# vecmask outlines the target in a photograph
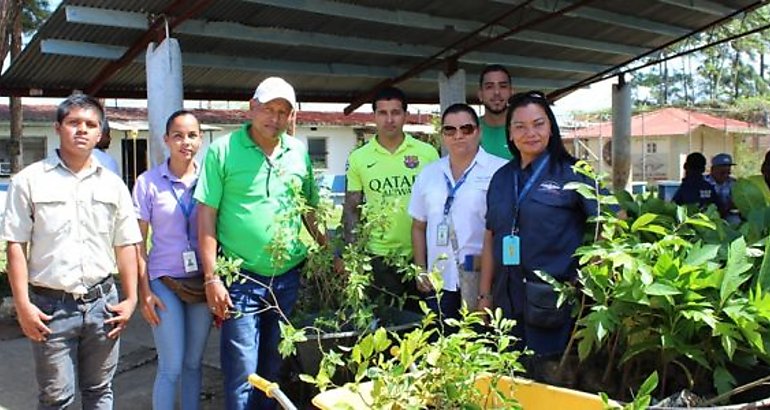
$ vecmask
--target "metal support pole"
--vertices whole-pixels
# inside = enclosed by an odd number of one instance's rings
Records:
[[[620,76],[618,84],[613,85],[612,105],[613,117],[612,150],[613,184],[613,188],[616,192],[630,188],[631,158],[631,113],[632,109],[631,98],[631,89],[630,85],[626,83],[623,76]]]

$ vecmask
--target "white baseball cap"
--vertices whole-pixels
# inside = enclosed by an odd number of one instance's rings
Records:
[[[254,99],[263,104],[279,98],[287,101],[291,105],[292,109],[296,107],[296,98],[294,89],[290,84],[280,77],[269,77],[261,82],[255,91],[253,98]]]

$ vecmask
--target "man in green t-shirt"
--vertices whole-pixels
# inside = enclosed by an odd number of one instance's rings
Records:
[[[478,98],[485,108],[484,115],[480,118],[481,138],[481,147],[489,153],[507,160],[511,159],[512,155],[508,147],[506,135],[506,113],[508,100],[513,93],[510,74],[503,66],[495,64],[486,66],[480,76]]]
[[[207,152],[194,197],[198,202],[199,253],[202,264],[207,302],[213,314],[223,320],[221,336],[221,362],[225,388],[225,405],[226,409],[273,408],[276,403],[248,384],[248,375],[255,372],[269,380],[276,380],[281,360],[277,349],[280,338],[279,323],[283,314],[289,316],[297,299],[300,280],[300,269],[307,251],[299,236],[303,222],[314,239],[323,246],[325,239],[316,226],[315,215],[312,210],[300,216],[296,209],[303,201],[312,208],[318,204],[318,194],[308,153],[303,143],[285,134],[296,103],[294,88],[280,77],[270,77],[260,83],[250,103],[249,122],[240,129],[213,142]],[[226,256],[243,259],[241,274],[249,279],[237,281],[226,287],[214,272],[218,245]],[[279,230],[283,246],[281,259],[274,260],[268,248]],[[229,314],[233,311],[239,313],[236,318]]]
[[[351,242],[355,236],[355,229],[361,218],[361,205],[365,202],[370,209],[387,209],[390,224],[386,229],[377,229],[367,243],[374,257],[372,261],[374,285],[370,293],[372,297],[383,295],[389,301],[393,299],[389,295],[400,295],[414,296],[406,303],[409,310],[418,309],[417,302],[420,295],[413,280],[404,281],[401,273],[385,259],[389,256],[402,256],[410,261],[412,252],[411,241],[411,218],[407,212],[413,184],[416,177],[425,165],[438,159],[438,152],[433,146],[418,140],[403,131],[407,113],[407,103],[404,93],[396,88],[386,88],[376,95],[372,104],[378,134],[365,144],[351,153],[348,159],[347,188],[343,213],[344,235],[346,241]]]

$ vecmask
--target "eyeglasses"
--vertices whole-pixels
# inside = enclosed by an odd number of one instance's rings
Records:
[[[547,96],[541,91],[537,91],[533,90],[534,91],[530,91],[521,93],[516,93],[510,97],[508,102],[509,106],[524,100],[541,100],[548,104]]]
[[[449,125],[444,125],[442,128],[442,134],[446,137],[454,137],[459,129],[463,135],[471,135],[475,131],[476,127],[474,124],[465,124],[458,127],[453,126]]]

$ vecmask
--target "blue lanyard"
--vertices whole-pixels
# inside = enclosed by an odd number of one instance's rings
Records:
[[[537,167],[532,175],[525,184],[521,192],[519,192],[519,176],[520,170],[515,170],[514,175],[514,196],[516,199],[512,227],[512,234],[515,235],[518,231],[518,216],[521,205],[527,195],[539,178],[549,161],[549,155],[545,153],[545,157]]]
[[[172,194],[179,205],[180,209],[185,217],[186,231],[188,242],[188,247],[192,246],[191,240],[190,223],[190,218],[194,209],[196,202],[192,195],[192,190],[194,190],[195,184],[191,189],[191,199],[187,205],[184,204],[182,200],[177,194],[174,188],[174,181],[169,180],[170,186]],[[186,187],[181,196],[184,197],[184,195],[187,191]]]
[[[462,175],[458,180],[456,184],[453,186],[449,177],[445,174],[443,174],[446,183],[448,194],[444,205],[443,214],[445,218],[448,216],[456,194],[459,189],[465,182],[469,174],[478,162],[474,162]],[[451,164],[450,167],[451,170]]]

